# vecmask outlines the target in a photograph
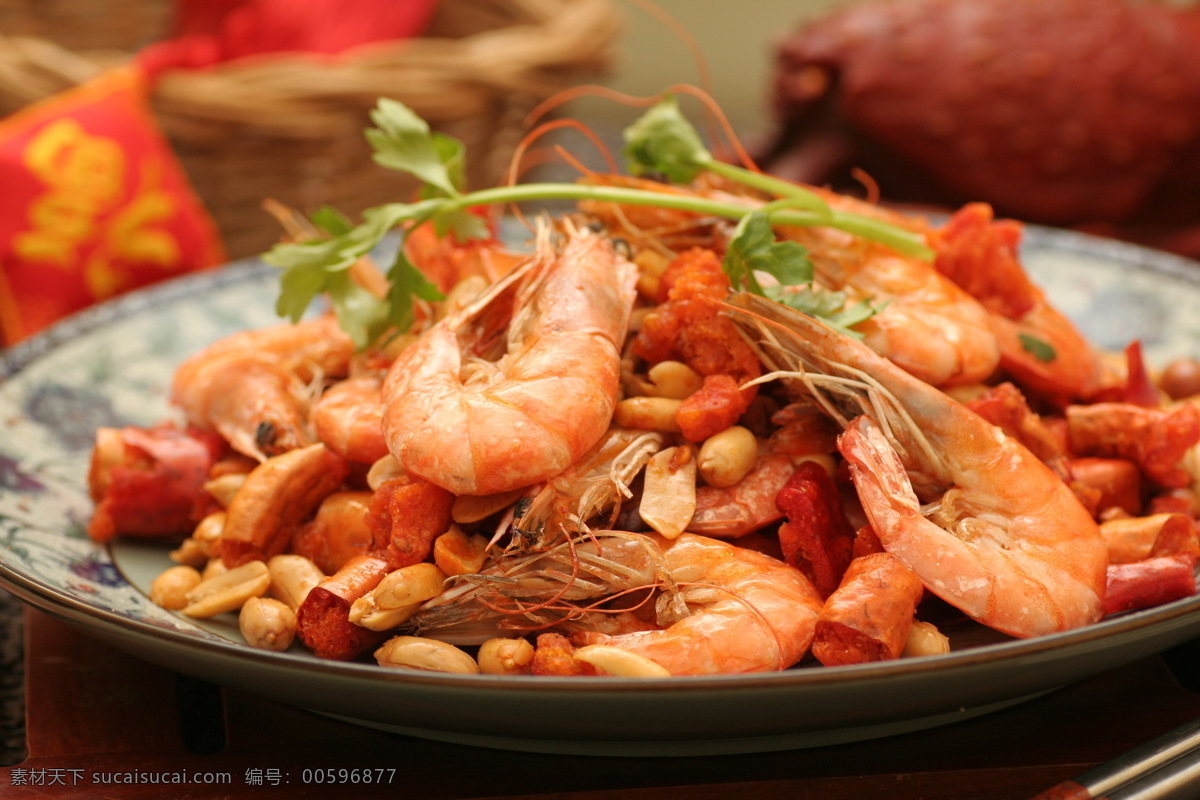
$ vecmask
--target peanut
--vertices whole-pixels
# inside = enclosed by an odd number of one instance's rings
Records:
[[[488,541],[484,536],[477,534],[469,535],[456,525],[451,525],[449,529],[433,542],[433,559],[438,568],[448,576],[479,573],[488,557],[486,550]]]
[[[701,477],[707,484],[719,488],[727,488],[740,482],[750,471],[756,463],[758,455],[758,442],[753,433],[740,425],[733,425],[715,434],[704,441],[699,449],[698,468]]]
[[[667,257],[655,251],[646,249],[638,252],[633,261],[638,267],[638,275],[637,288],[640,294],[649,298],[658,298],[660,294],[662,278],[670,261]]]
[[[477,657],[480,672],[485,674],[510,675],[528,673],[530,664],[534,657],[535,651],[533,646],[528,640],[521,638],[494,638],[486,641],[480,646]]]
[[[298,609],[312,588],[321,582],[326,576],[309,558],[295,554],[282,554],[270,558],[267,563],[270,576],[269,594],[294,610]]]
[[[703,384],[703,377],[689,366],[681,362],[666,360],[654,365],[646,372],[650,382],[647,393],[652,396],[683,400],[700,389]]]
[[[187,594],[203,581],[200,572],[192,566],[181,565],[167,569],[156,577],[151,583],[149,596],[152,602],[168,610],[178,610],[184,608],[188,603]]]
[[[466,674],[479,674],[479,668],[474,659],[463,650],[442,641],[420,637],[402,635],[391,638],[375,651],[374,656],[380,665],[386,667],[398,667],[430,671]]]
[[[670,672],[659,664],[645,657],[614,646],[597,644],[580,647],[574,651],[573,656],[575,660],[587,663],[610,675],[624,677],[638,677],[655,678],[670,677]]]
[[[503,509],[509,507],[521,497],[527,490],[523,487],[511,491],[488,495],[462,495],[455,498],[452,508],[451,516],[454,521],[461,524],[467,524],[480,521]]]
[[[642,520],[661,535],[669,539],[677,538],[690,523],[696,508],[696,483],[697,463],[691,446],[678,446],[665,449],[655,454],[646,465],[644,472],[644,486],[638,510]]]
[[[177,548],[169,552],[169,558],[179,564],[196,568],[203,567],[211,557],[204,545],[190,537],[183,540]]]
[[[243,605],[239,614],[239,628],[243,637],[250,646],[260,649],[279,651],[287,650],[293,641],[297,628],[297,620],[295,612],[284,603],[274,598],[251,597]]]
[[[917,620],[912,624],[906,644],[900,657],[913,657],[927,655],[936,655],[950,652],[950,640],[931,623]]]
[[[202,578],[206,581],[219,575],[227,571],[228,569],[222,559],[218,557],[210,557],[204,566],[202,572]]]
[[[400,462],[391,455],[386,455],[374,462],[368,470],[366,481],[371,491],[377,491],[384,482],[405,476],[406,472]]]
[[[480,275],[469,275],[456,283],[447,293],[436,316],[439,319],[456,312],[470,304],[488,285],[487,279]]]
[[[681,431],[675,415],[682,401],[677,399],[662,397],[630,397],[619,401],[615,408],[613,420],[620,427],[676,433]]]
[[[239,609],[249,598],[264,595],[270,583],[270,575],[266,564],[261,561],[250,561],[199,583],[186,595],[188,603],[180,612],[186,615],[197,618],[207,618],[229,611]]]
[[[222,508],[228,508],[234,497],[244,484],[247,477],[245,473],[230,473],[207,481],[204,485],[205,491],[216,500]]]
[[[423,562],[395,570],[384,577],[371,592],[355,600],[349,612],[349,619],[352,623],[371,630],[382,631],[397,627],[411,616],[422,603],[440,594],[447,576],[434,564]]]

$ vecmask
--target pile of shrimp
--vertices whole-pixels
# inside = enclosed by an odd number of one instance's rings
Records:
[[[360,352],[329,316],[233,335],[188,358],[172,377],[171,396],[184,421],[98,432],[89,478],[97,509],[88,532],[100,542],[117,535],[175,537],[174,562],[152,585],[153,601],[194,619],[235,614],[249,645],[280,650],[303,646],[321,658],[374,660],[387,667],[495,674],[655,676],[753,672],[936,655],[979,639],[1044,636],[1195,593],[1200,370],[1188,359],[1151,371],[1133,342],[1125,353],[1100,353],[1026,276],[1018,256],[1021,227],[974,203],[939,225],[823,191],[831,206],[877,215],[925,236],[936,259],[914,259],[848,233],[821,227],[775,231],[809,249],[818,287],[872,302],[879,311],[850,335],[762,296],[733,291],[721,266],[732,223],[663,209],[584,202],[572,213],[538,222],[528,253],[511,252],[497,241],[460,244],[419,227],[404,239],[408,255],[446,294],[422,308],[412,327]],[[682,187],[593,174],[587,181],[638,185],[651,190],[726,195],[753,207],[766,200],[713,182]]]

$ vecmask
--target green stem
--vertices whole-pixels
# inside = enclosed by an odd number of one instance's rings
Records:
[[[830,217],[834,214],[827,202],[816,193],[802,186],[765,174],[724,162],[713,160],[705,164],[706,169],[720,176],[728,178],[748,187],[755,189],[793,201],[799,207],[819,213],[826,217]]]
[[[544,200],[587,200],[673,209],[737,220],[760,207],[732,202],[726,202],[690,195],[617,187],[562,183],[533,183],[479,190],[447,201],[447,208],[460,209],[472,206],[517,203]],[[773,224],[834,227],[886,245],[902,254],[926,260],[932,259],[933,253],[920,235],[872,218],[845,212],[781,208],[767,211]]]

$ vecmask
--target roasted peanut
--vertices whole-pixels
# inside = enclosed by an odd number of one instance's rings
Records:
[[[366,481],[369,488],[373,491],[377,491],[384,482],[405,476],[406,472],[398,460],[390,455],[386,455],[374,462],[368,470]]]
[[[736,484],[746,476],[756,463],[758,452],[758,442],[753,433],[740,425],[733,425],[715,434],[704,441],[699,449],[698,468],[701,478],[709,485],[719,488],[727,488]]]
[[[455,498],[450,515],[455,523],[468,524],[482,520],[501,510],[510,506],[520,498],[528,489],[520,488],[512,491],[489,495],[462,495]]]
[[[676,399],[663,397],[630,397],[619,401],[615,408],[613,420],[620,427],[677,433],[681,431],[675,415],[682,401]]]
[[[447,576],[434,564],[423,562],[395,570],[384,577],[372,591],[354,601],[349,612],[349,618],[352,623],[371,630],[382,631],[396,627],[409,618],[422,603],[440,594]]]
[[[182,542],[178,548],[169,554],[172,560],[198,568],[202,567],[217,555],[217,546],[224,524],[226,515],[224,511],[217,511],[207,515],[198,523],[189,537]]]
[[[188,604],[180,611],[185,615],[198,618],[207,618],[226,612],[239,609],[249,598],[264,595],[270,583],[269,569],[263,561],[251,561],[199,583],[187,595]]]
[[[638,268],[637,291],[647,298],[658,300],[660,294],[662,277],[670,261],[665,255],[653,250],[643,249],[633,259]]]
[[[477,659],[480,672],[485,674],[508,675],[528,673],[536,650],[528,640],[521,638],[493,638],[484,642],[478,650]]]
[[[269,594],[294,610],[298,609],[312,588],[321,582],[326,576],[309,558],[295,554],[282,554],[270,558],[267,563],[270,576]]]
[[[931,623],[915,620],[912,625],[904,648],[900,657],[911,657],[942,654],[950,652],[950,640]]]
[[[666,360],[651,366],[647,372],[650,384],[646,393],[652,396],[684,400],[703,386],[703,377],[689,366],[681,362]]]
[[[211,556],[204,545],[192,537],[183,540],[177,548],[169,552],[168,556],[173,561],[179,564],[195,568],[203,567],[208,561]]]
[[[227,571],[228,569],[221,558],[217,557],[211,557],[204,566],[202,572],[202,579],[206,581],[219,575]]]
[[[223,508],[228,508],[234,497],[244,484],[247,476],[245,473],[230,473],[208,480],[204,485],[205,491]]]
[[[260,649],[279,651],[287,650],[294,638],[297,627],[296,613],[284,603],[274,598],[251,597],[244,603],[239,614],[239,629],[243,637],[250,646]]]
[[[151,582],[149,595],[152,602],[168,610],[178,610],[184,608],[188,603],[187,594],[203,581],[200,572],[192,566],[180,565],[168,569],[161,573]]]
[[[614,646],[597,644],[580,647],[573,652],[573,658],[578,661],[583,661],[610,675],[624,677],[638,677],[653,678],[670,677],[670,672],[659,664],[645,657]]]
[[[452,645],[438,640],[420,637],[402,635],[391,638],[375,651],[374,656],[380,665],[386,667],[398,667],[430,671],[466,674],[478,674],[479,668],[474,659],[464,651]]]
[[[477,534],[467,534],[457,525],[451,525],[449,529],[433,542],[433,559],[438,568],[448,576],[479,573],[487,559],[486,549],[488,541],[484,536]]]
[[[216,542],[220,539],[227,517],[226,511],[216,511],[205,516],[197,525],[193,532],[191,537],[208,546],[212,551],[209,555],[215,555]]]
[[[638,509],[641,520],[667,539],[677,538],[690,523],[696,508],[696,481],[697,463],[692,448],[688,446],[678,446],[664,449],[651,457],[644,470],[644,486]]]

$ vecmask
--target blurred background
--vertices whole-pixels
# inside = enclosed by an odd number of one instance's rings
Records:
[[[644,98],[679,82],[708,88],[762,168],[786,177],[922,209],[948,209],[976,200],[991,202],[999,215],[1127,239],[1190,256],[1200,255],[1200,13],[1191,0],[660,0],[135,0],[0,0],[0,329],[11,344],[74,310],[154,281],[262,253],[283,231],[263,201],[307,214],[326,204],[354,217],[366,207],[411,196],[411,181],[373,165],[362,131],[379,96],[401,99],[432,125],[466,143],[469,187],[486,187],[503,179],[530,111],[569,87],[593,83]],[[617,150],[621,131],[641,110],[591,96],[556,107],[547,115],[578,118]],[[565,130],[537,145],[562,141],[592,169],[604,164],[580,136]],[[67,276],[43,299],[47,267]],[[684,108],[703,130],[703,108],[692,100]],[[559,159],[549,177],[570,179],[575,173]],[[121,163],[99,154],[114,147]]]
[[[775,61],[775,50],[781,39],[807,21],[864,0],[749,0],[741,4],[730,0],[660,0],[656,5],[676,21],[692,36],[706,63],[715,99],[743,134],[754,135],[771,126],[770,83]],[[687,42],[679,38],[659,16],[634,4],[625,4],[622,10],[626,22],[611,74],[601,82],[615,89],[640,96],[652,96],[673,83],[699,84],[702,75]],[[586,109],[597,115],[618,113],[611,105],[593,104]]]

